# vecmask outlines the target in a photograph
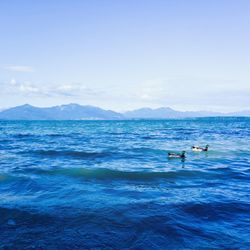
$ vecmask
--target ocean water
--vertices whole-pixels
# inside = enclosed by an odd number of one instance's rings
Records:
[[[153,121],[0,121],[0,249],[250,249],[250,118],[201,118],[196,119]],[[186,160],[167,160],[167,151],[178,151],[187,150]],[[210,145],[210,151],[198,153],[191,152],[191,145]]]

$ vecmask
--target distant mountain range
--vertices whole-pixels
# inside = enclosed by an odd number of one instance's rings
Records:
[[[9,120],[111,120],[134,119],[159,119],[182,118],[209,117],[215,117],[220,116],[224,117],[231,116],[241,116],[250,117],[250,111],[245,111],[230,113],[225,113],[202,111],[187,111],[185,112],[177,111],[167,107],[165,108],[156,108],[158,109],[144,108],[138,109],[122,113],[115,112],[111,110],[105,110],[98,107],[90,106],[84,106],[76,104],[72,104],[57,106],[46,108],[35,107],[28,104],[23,105],[7,109],[0,111],[0,119]]]
[[[28,104],[24,104],[26,105],[18,106],[13,108],[7,109],[1,112],[0,113],[0,119],[19,120],[82,120],[80,119],[87,120],[104,120],[123,119],[123,115],[119,113],[112,111],[108,110],[104,110],[100,108],[91,106],[83,106],[76,104],[72,104],[57,106],[46,108],[41,108],[32,106]]]

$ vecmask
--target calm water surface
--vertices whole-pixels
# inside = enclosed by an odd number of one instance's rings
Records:
[[[201,119],[154,121],[0,121],[0,248],[7,249],[250,249],[250,118],[207,118]],[[187,150],[186,161],[166,159],[166,155],[169,150]],[[210,144],[210,151],[206,153],[194,153],[189,149],[193,144],[198,145]]]

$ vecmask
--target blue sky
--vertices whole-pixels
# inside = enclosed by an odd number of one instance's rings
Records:
[[[0,108],[9,107],[28,103],[38,106],[47,106],[71,103],[87,104],[120,111],[143,107],[158,107],[167,106],[181,110],[198,110],[233,111],[250,109],[250,0],[215,0],[205,1],[195,0],[76,0],[45,0],[41,1],[25,0],[2,0],[0,4]]]

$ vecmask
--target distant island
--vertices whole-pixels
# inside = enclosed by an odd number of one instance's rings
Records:
[[[239,112],[225,113],[204,111],[177,111],[172,109],[168,107],[156,108],[158,109],[145,108],[137,109],[132,111],[128,111],[123,113],[119,113],[111,110],[105,110],[101,108],[87,105],[85,106],[77,104],[70,104],[50,107],[42,108],[26,104],[23,105],[7,109],[0,111],[0,119],[3,120],[114,120],[137,119],[172,119],[204,117],[250,117],[250,110],[243,111]]]

